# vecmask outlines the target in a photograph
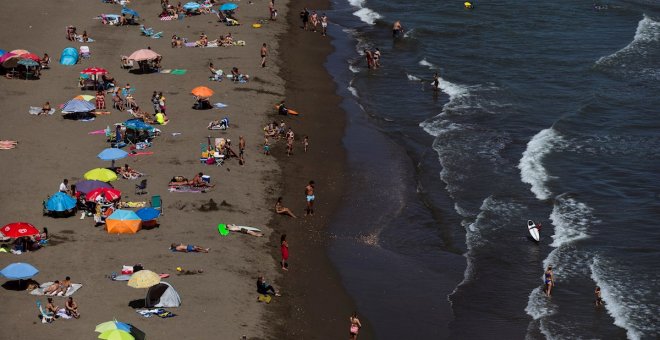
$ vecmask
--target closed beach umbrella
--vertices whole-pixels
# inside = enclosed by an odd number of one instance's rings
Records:
[[[121,193],[119,190],[112,188],[97,188],[87,193],[86,197],[88,201],[94,201],[100,196],[109,201],[113,201],[117,200],[121,198]]]
[[[109,73],[107,70],[99,67],[89,67],[80,72],[83,74],[98,75],[100,75]]]
[[[136,213],[140,218],[143,221],[150,221],[155,219],[159,217],[161,213],[159,210],[150,207],[146,207],[140,209],[136,211]]]
[[[41,61],[41,58],[37,55],[33,53],[23,53],[25,54],[20,54],[20,58],[24,59],[28,59],[39,62]]]
[[[199,3],[195,2],[189,2],[185,4],[184,3],[183,8],[186,10],[195,10],[200,8],[201,6]]]
[[[199,86],[191,90],[192,94],[198,97],[205,98],[211,97],[214,93],[215,92],[211,89],[207,87],[203,86]]]
[[[99,339],[110,340],[134,340],[135,338],[129,333],[125,331],[118,329],[114,329],[116,330],[111,330],[101,333],[98,337]]]
[[[31,236],[38,235],[39,233],[38,229],[31,224],[26,222],[14,222],[3,226],[0,230],[4,236],[12,238],[16,238],[26,236]]]
[[[109,182],[117,180],[117,174],[113,171],[103,168],[97,168],[89,171],[85,173],[83,177],[87,180],[95,180],[105,182]]]
[[[46,210],[53,212],[63,212],[75,208],[77,203],[76,199],[63,192],[57,192],[48,199],[46,203]]]
[[[95,97],[91,95],[79,95],[73,98],[74,99],[79,100],[90,101],[94,99],[95,99]]]
[[[105,161],[121,159],[127,157],[128,153],[127,152],[117,148],[107,148],[100,152],[97,156],[98,158]]]
[[[80,113],[89,112],[96,109],[95,105],[87,101],[83,100],[72,99],[67,102],[62,109],[62,112],[71,113]]]
[[[113,330],[121,330],[126,332],[130,332],[131,328],[132,327],[128,324],[114,320],[112,321],[108,321],[100,324],[95,327],[95,332],[102,333]]]
[[[131,15],[137,17],[139,17],[139,14],[135,10],[124,7],[121,12],[122,14]]]
[[[156,273],[152,271],[148,270],[140,270],[132,275],[128,282],[128,286],[135,288],[148,288],[156,285],[161,282],[161,277]]]
[[[148,49],[142,49],[134,52],[127,58],[130,60],[140,61],[147,60],[152,60],[157,58],[161,56],[152,50]]]
[[[39,270],[29,264],[25,263],[19,263],[13,263],[9,265],[0,271],[0,274],[9,279],[15,280],[19,280],[28,279],[38,274]]]
[[[113,188],[111,187],[113,186],[108,183],[96,180],[84,180],[76,183],[76,190],[78,191],[86,194],[91,191],[98,188]]]
[[[238,5],[237,5],[233,3],[226,3],[222,5],[221,4],[220,9],[221,11],[225,11],[234,10],[238,8]]]
[[[119,209],[110,215],[106,220],[106,228],[108,233],[135,233],[141,229],[142,225],[142,221],[136,213],[130,210],[125,210]]]

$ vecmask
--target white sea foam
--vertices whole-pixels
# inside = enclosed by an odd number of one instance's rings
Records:
[[[374,25],[376,20],[381,19],[382,15],[368,8],[364,7],[353,13],[353,14],[358,17],[362,21],[370,25]]]
[[[348,0],[349,4],[355,7],[357,7],[362,8],[364,5],[366,1],[364,0]]]
[[[454,104],[453,100],[457,98],[462,97],[469,95],[469,89],[465,86],[453,83],[450,82],[440,77],[439,82],[439,88],[450,97],[450,101],[447,105],[452,105]]]
[[[347,88],[351,93],[354,97],[359,98],[359,96],[357,90],[352,86],[348,86]]]
[[[562,142],[563,138],[552,128],[548,128],[540,131],[529,141],[518,166],[521,172],[521,181],[531,185],[531,190],[535,195],[537,199],[544,200],[550,198],[551,192],[546,183],[550,178],[545,167],[543,165],[543,158],[551,152],[555,146]]]
[[[648,52],[644,47],[649,43],[660,41],[660,23],[651,19],[648,15],[644,15],[643,19],[639,22],[632,42],[620,50],[610,55],[600,58],[597,62],[597,64],[611,64],[621,57],[630,54],[637,54],[643,56]]]
[[[614,320],[615,325],[626,330],[628,339],[635,340],[645,338],[657,338],[660,334],[660,318],[658,314],[660,307],[658,300],[654,302],[653,295],[657,296],[657,292],[647,288],[643,285],[654,282],[652,277],[641,279],[637,276],[644,273],[629,273],[627,269],[620,271],[621,266],[611,262],[599,256],[595,256],[590,266],[592,279],[601,289],[601,295],[605,303],[605,307],[608,313]],[[639,297],[647,297],[647,302],[639,301]]]
[[[410,74],[407,74],[407,76],[408,80],[413,81],[420,81],[422,80],[418,77]]]
[[[588,237],[587,231],[590,224],[598,222],[593,220],[592,209],[584,203],[578,201],[572,198],[567,198],[559,197],[556,201],[550,216],[554,229],[553,241],[551,247],[559,247]]]
[[[349,70],[353,73],[358,73],[360,72],[360,68],[352,64],[349,64]]]
[[[437,69],[439,68],[435,65],[427,61],[426,58],[425,58],[418,62],[419,65],[427,67],[430,69]]]
[[[552,305],[548,299],[543,291],[542,287],[538,287],[533,289],[529,296],[528,303],[525,309],[528,315],[529,315],[535,320],[548,316],[552,315],[556,313],[556,306]]]

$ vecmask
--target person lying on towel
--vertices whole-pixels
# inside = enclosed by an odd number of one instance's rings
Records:
[[[199,246],[193,245],[185,245],[181,243],[177,244],[176,243],[172,243],[170,247],[170,250],[174,252],[199,252],[208,253],[210,248],[204,248]]]

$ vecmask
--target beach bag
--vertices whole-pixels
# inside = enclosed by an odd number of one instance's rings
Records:
[[[208,159],[207,157],[206,163],[207,165],[211,165],[216,163],[215,158],[211,157],[209,157]]]

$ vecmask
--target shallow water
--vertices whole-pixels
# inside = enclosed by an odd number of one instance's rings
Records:
[[[539,6],[518,0],[478,4],[474,10],[464,10],[460,3],[413,0],[402,3],[379,0],[335,0],[333,10],[328,12],[336,51],[326,63],[339,87],[349,119],[345,140],[352,187],[332,229],[337,238],[329,251],[358,307],[375,329],[377,338],[487,338],[493,334],[513,338],[614,338],[649,339],[659,337],[660,281],[658,258],[660,235],[656,230],[659,210],[660,122],[660,6],[650,1],[609,2],[607,9],[594,10],[589,2],[561,0]],[[554,265],[557,284],[550,300],[541,293],[542,273],[546,265]],[[367,70],[360,50],[378,47],[383,53],[381,70]],[[525,227],[527,218],[543,222],[540,244],[531,243]],[[391,22],[400,19],[408,31],[402,39],[391,40]],[[593,288],[601,285],[606,308],[593,308]],[[440,91],[432,91],[429,81],[435,71],[441,75]]]

